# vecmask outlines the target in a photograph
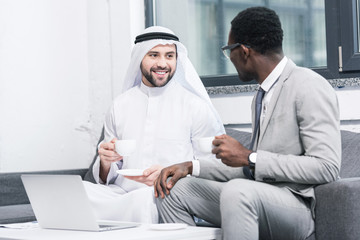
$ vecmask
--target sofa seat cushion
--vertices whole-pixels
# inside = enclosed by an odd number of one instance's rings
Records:
[[[238,141],[244,146],[248,148],[250,148],[249,147],[251,140],[251,133],[231,128],[226,127],[226,134],[232,137]]]
[[[315,188],[316,200],[315,217],[316,229],[316,240],[328,240],[359,239],[360,233],[360,229],[358,225],[360,213],[360,204],[358,204],[360,197],[360,177],[355,178],[346,178],[333,182],[321,185]]]
[[[341,132],[342,142],[342,162],[340,172],[340,177],[343,178],[356,177],[360,177],[360,169],[359,165],[360,157],[359,151],[360,137],[360,133],[342,130]]]

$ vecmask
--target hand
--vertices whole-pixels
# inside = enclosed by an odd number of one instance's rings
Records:
[[[115,143],[117,139],[115,138],[114,138],[109,142],[101,143],[101,144],[98,151],[101,162],[105,166],[110,166],[112,162],[116,162],[121,160],[124,158],[118,154],[115,150]]]
[[[221,159],[222,162],[227,165],[233,167],[240,167],[249,165],[248,161],[248,157],[251,152],[252,151],[246,148],[240,143],[235,139],[229,136],[224,134],[225,135],[216,136],[213,142],[214,147],[212,151],[213,154],[216,154],[216,158]]]
[[[132,180],[142,183],[143,183],[149,186],[153,186],[155,181],[159,175],[163,167],[159,165],[154,165],[149,168],[144,170],[143,175],[141,176],[123,176],[125,177]]]
[[[179,179],[187,176],[187,175],[192,173],[192,162],[190,161],[191,162],[186,162],[178,164],[173,165],[163,169],[158,177],[155,181],[154,188],[155,197],[157,198],[159,197],[164,198],[165,197],[164,192],[165,190],[166,195],[169,195],[170,191],[170,190],[176,183]],[[172,178],[167,181],[167,179],[172,176]]]
[[[101,143],[98,151],[100,159],[100,178],[105,182],[111,166],[111,163],[119,161],[123,159],[123,157],[118,154],[115,150],[115,144],[116,138],[114,138],[109,142]]]

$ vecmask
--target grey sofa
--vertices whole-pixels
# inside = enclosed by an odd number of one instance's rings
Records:
[[[315,225],[316,231],[315,236],[312,236],[308,239],[327,240],[360,240],[360,203],[358,202],[360,199],[360,133],[356,133],[348,131],[341,131],[342,143],[342,161],[340,173],[340,180],[315,187],[316,200],[315,217]],[[250,140],[250,132],[248,134],[231,129],[226,129],[227,133],[248,147]]]
[[[317,201],[316,206],[316,234],[311,239],[324,240],[356,240],[360,239],[360,204],[357,202],[360,198],[360,133],[356,133],[347,131],[342,131],[342,164],[340,174],[342,179],[334,182],[318,186],[315,189]],[[32,210],[20,179],[21,173],[2,173],[0,176],[0,223],[22,222],[35,220]],[[248,146],[250,141],[250,133],[227,128],[227,134],[235,138],[246,146]],[[79,170],[47,172],[54,174],[78,174],[90,181],[93,180],[86,169],[77,169]]]

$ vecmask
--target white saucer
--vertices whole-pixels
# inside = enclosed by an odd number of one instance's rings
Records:
[[[175,230],[184,229],[188,226],[187,224],[179,223],[165,223],[163,224],[151,224],[150,227],[151,230],[159,230],[164,231]]]
[[[142,169],[119,169],[121,170],[117,170],[117,174],[118,173],[125,176],[141,176],[143,175],[143,171],[145,170]]]

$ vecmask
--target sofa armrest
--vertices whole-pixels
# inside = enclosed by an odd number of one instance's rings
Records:
[[[18,205],[0,206],[0,224],[18,223],[21,222],[33,221],[36,220],[34,213],[30,204],[20,204]]]
[[[359,239],[360,233],[360,206],[359,202],[360,196],[360,178],[347,178],[315,187],[316,204],[315,213],[316,239],[319,240],[333,240],[343,239],[341,240]]]
[[[101,135],[98,141],[95,154],[88,170],[85,174],[84,179],[86,181],[93,182],[91,183],[96,183],[95,177],[93,175],[93,167],[98,156],[98,148],[97,148],[100,143],[104,140],[104,126],[102,129]]]

